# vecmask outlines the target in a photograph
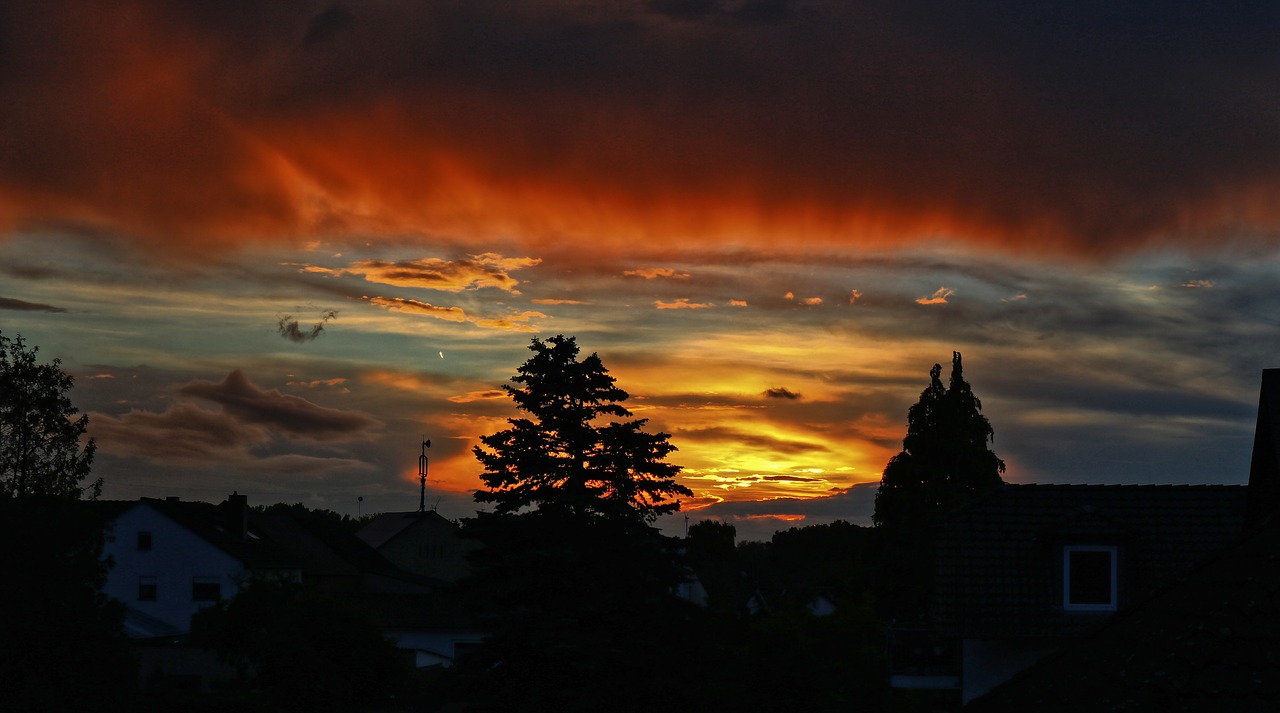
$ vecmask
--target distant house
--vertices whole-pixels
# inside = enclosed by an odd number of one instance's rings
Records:
[[[360,539],[307,514],[272,508],[265,512],[250,509],[245,496],[234,493],[222,504],[184,501],[177,498],[85,503],[109,532],[102,556],[112,561],[103,592],[126,605],[126,635],[139,641],[143,675],[161,674],[197,685],[217,674],[218,665],[212,654],[187,645],[192,616],[202,608],[232,597],[256,579],[268,578],[302,582],[324,592],[352,597],[382,622],[387,636],[412,655],[417,666],[449,665],[462,650],[479,642],[484,635],[469,625],[437,580],[400,569]],[[433,550],[432,562],[448,561]],[[452,524],[430,513],[448,526],[439,530],[447,533]]]
[[[470,571],[467,556],[476,544],[461,538],[459,525],[433,511],[383,513],[356,532],[356,536],[398,567],[408,572],[447,582],[458,581]]]
[[[1243,567],[1238,551],[1258,552],[1258,531],[1242,541],[1250,525],[1274,516],[1280,484],[1280,428],[1280,379],[1280,370],[1265,370],[1249,486],[1203,485],[1005,485],[957,513],[939,529],[932,612],[925,627],[897,627],[891,633],[891,682],[899,688],[955,688],[961,703],[971,702],[1044,659],[1047,663],[1119,627],[1169,626],[1168,632],[1176,629],[1167,610],[1144,610],[1163,600],[1184,608],[1199,595],[1226,602],[1236,596],[1202,573]],[[1139,661],[1146,653],[1132,648],[1125,663],[1105,657],[1097,646],[1089,650],[1123,669],[1112,674],[1151,669],[1151,661]],[[990,710],[1071,710],[1032,704],[1026,695],[1018,699],[1027,705]],[[1255,602],[1278,596],[1271,592],[1253,597]],[[1195,594],[1170,595],[1180,586]],[[1166,648],[1176,651],[1181,643],[1170,639]],[[1274,569],[1277,563],[1253,563]]]
[[[301,580],[301,568],[284,550],[265,540],[250,527],[250,513],[245,496],[234,494],[220,505],[169,498],[164,500],[144,498],[137,502],[93,504],[114,510],[107,518],[109,534],[102,555],[113,562],[103,592],[126,605],[126,634],[137,639],[188,634],[192,615],[201,608],[235,595],[252,575]]]

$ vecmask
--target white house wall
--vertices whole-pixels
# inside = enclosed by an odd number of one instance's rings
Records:
[[[108,534],[103,554],[115,564],[109,570],[104,592],[125,604],[131,612],[126,627],[131,637],[142,637],[189,632],[191,615],[211,602],[193,601],[193,581],[198,577],[217,578],[222,599],[233,597],[246,576],[241,562],[144,503],[139,503],[119,516]],[[156,585],[155,601],[139,601],[139,585],[143,577],[153,577]],[[138,550],[138,532],[151,532],[151,550]]]

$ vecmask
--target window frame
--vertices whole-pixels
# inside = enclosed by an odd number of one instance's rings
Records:
[[[222,600],[222,595],[221,578],[214,576],[193,576],[192,581],[191,600],[194,602],[203,602],[212,603]],[[217,587],[217,595],[211,598],[207,596],[210,592],[209,587]],[[204,596],[201,596],[201,588],[204,587]]]
[[[157,577],[153,576],[139,576],[138,580],[137,601],[148,601],[153,602],[158,600],[158,586]]]
[[[1064,611],[1077,612],[1113,612],[1118,609],[1119,589],[1118,585],[1119,569],[1119,548],[1111,545],[1072,545],[1063,547],[1062,572],[1062,603]],[[1109,601],[1105,603],[1095,603],[1073,602],[1071,598],[1071,586],[1072,554],[1082,552],[1102,552],[1110,554],[1110,572]]]

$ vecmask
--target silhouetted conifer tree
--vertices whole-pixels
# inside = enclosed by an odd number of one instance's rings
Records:
[[[676,450],[665,433],[645,433],[646,418],[600,423],[606,417],[629,419],[632,414],[621,404],[630,396],[618,386],[595,353],[578,361],[579,348],[574,338],[560,335],[541,341],[535,338],[529,348],[535,353],[510,380],[521,386],[502,385],[518,407],[533,417],[508,419],[511,428],[483,437],[473,452],[486,471],[480,476],[488,489],[476,492],[476,501],[494,504],[496,513],[513,513],[533,505],[542,511],[558,510],[574,516],[650,524],[661,514],[679,510],[678,496],[692,496],[692,491],[674,480],[681,467],[664,462],[667,455]]]
[[[692,682],[668,665],[673,636],[687,626],[690,606],[673,595],[682,575],[677,544],[651,525],[659,515],[679,510],[678,497],[692,492],[674,480],[680,469],[664,460],[674,449],[666,433],[645,433],[645,419],[633,419],[622,403],[628,398],[595,354],[580,360],[576,340],[561,335],[531,343],[533,355],[504,388],[527,417],[509,419],[510,428],[482,438],[474,453],[485,469],[476,501],[495,505],[494,510],[465,521],[463,532],[484,544],[472,557],[473,574],[458,585],[490,636],[478,650],[463,658],[452,675],[470,710],[521,711],[638,711],[663,709]],[[644,681],[642,695],[633,689]]]
[[[940,379],[941,366],[935,363],[930,373],[930,382],[908,414],[908,430],[903,442],[903,450],[887,463],[876,498],[874,517],[878,536],[877,596],[884,614],[899,618],[910,618],[922,614],[927,607],[933,580],[935,527],[951,512],[982,493],[1000,485],[1004,464],[987,445],[993,438],[993,429],[980,411],[982,405],[963,376],[960,352],[954,352],[950,382],[945,389]]]
[[[878,526],[916,528],[933,526],[947,513],[977,495],[1001,484],[1005,465],[987,445],[994,438],[992,426],[981,412],[981,403],[963,377],[961,353],[954,352],[949,386],[944,388],[940,379],[941,365],[935,364],[930,373],[931,381],[916,404],[909,409],[907,433],[903,441],[903,450],[886,465],[876,499],[874,519]]]

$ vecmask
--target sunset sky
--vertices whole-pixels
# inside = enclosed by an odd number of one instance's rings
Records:
[[[0,332],[25,338],[77,377],[72,400],[89,415],[107,498],[166,497],[218,501],[235,489],[257,504],[293,501],[349,513],[416,509],[419,438],[432,439],[429,501],[448,517],[472,515],[480,468],[469,449],[516,412],[498,389],[529,355],[530,338],[574,334],[585,353],[597,352],[651,429],[669,433],[693,497],[684,514],[736,523],[740,536],[761,539],[777,528],[843,519],[866,524],[882,467],[900,448],[908,410],[928,381],[929,368],[959,350],[1014,483],[1244,483],[1262,369],[1280,364],[1280,6],[1273,3],[949,2],[734,0],[355,2],[16,2],[0,4]]]

